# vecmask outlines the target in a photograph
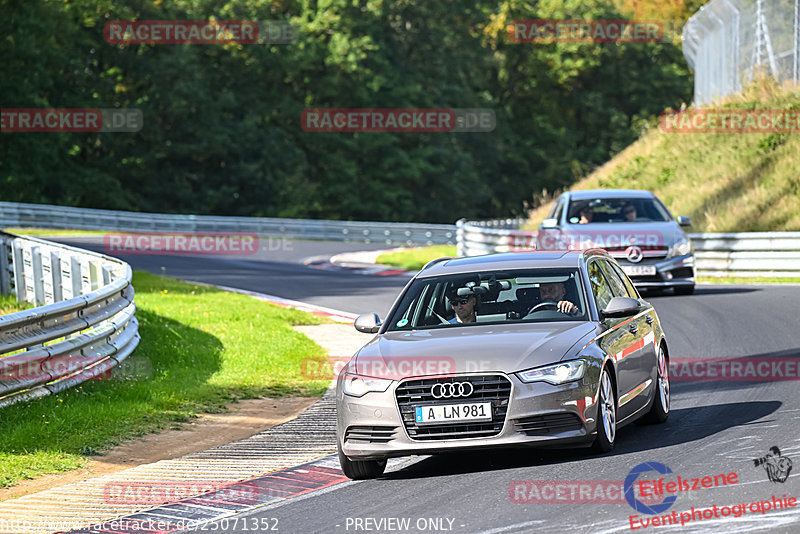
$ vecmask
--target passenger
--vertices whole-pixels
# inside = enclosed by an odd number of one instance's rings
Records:
[[[453,324],[462,323],[469,323],[476,322],[476,308],[477,300],[475,295],[459,296],[454,293],[449,298],[450,304],[455,312],[455,317],[446,322]]]
[[[622,212],[627,222],[635,222],[637,218],[637,212],[635,207],[632,203],[628,202],[623,207]]]

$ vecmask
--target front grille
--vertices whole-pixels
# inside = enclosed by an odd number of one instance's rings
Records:
[[[651,247],[643,246],[639,246],[642,252],[644,261],[651,260],[659,260],[667,257],[669,250],[661,246],[655,246]],[[628,246],[623,247],[603,247],[611,256],[618,260],[627,261],[627,252]]]
[[[397,428],[393,426],[352,426],[347,428],[345,435],[345,442],[376,443],[387,443],[393,439]]]
[[[533,416],[520,419],[513,421],[517,430],[530,436],[535,436],[551,434],[555,434],[567,431],[580,430],[582,427],[581,419],[576,415],[571,413],[558,413],[545,415]]]
[[[465,376],[454,378],[443,378],[407,381],[400,384],[396,391],[398,406],[406,429],[411,439],[418,440],[435,440],[489,437],[499,434],[503,427],[508,407],[511,389],[511,382],[502,375],[485,375],[483,376]],[[426,424],[418,425],[415,420],[414,407],[419,406],[426,406],[490,401],[492,408],[492,421],[472,421],[444,424]],[[455,399],[434,399],[431,393],[432,385],[439,383],[464,382],[469,381],[475,390],[469,397],[462,397]]]

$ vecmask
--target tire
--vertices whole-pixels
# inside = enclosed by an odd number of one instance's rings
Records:
[[[366,460],[360,461],[352,460],[345,455],[342,450],[341,445],[337,445],[339,460],[343,472],[348,478],[356,480],[371,479],[380,477],[384,472],[387,462],[385,458],[381,460]]]
[[[670,407],[670,394],[669,373],[668,364],[664,350],[663,345],[660,344],[657,355],[657,378],[656,383],[657,389],[650,411],[640,420],[644,423],[651,424],[660,424],[665,422],[668,418]]]
[[[596,422],[597,434],[596,438],[591,447],[594,452],[599,453],[607,453],[613,450],[616,433],[616,401],[613,384],[608,370],[604,368],[601,374],[599,391],[598,396],[598,406]]]
[[[695,289],[695,285],[692,285],[688,286],[676,286],[674,289],[675,295],[691,295],[694,293]]]

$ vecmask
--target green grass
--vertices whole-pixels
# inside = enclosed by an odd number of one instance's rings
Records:
[[[772,284],[789,283],[796,284],[800,283],[800,277],[717,277],[700,276],[696,277],[696,282],[715,283],[746,284]]]
[[[441,245],[428,247],[405,249],[401,251],[382,254],[376,259],[376,263],[393,266],[407,270],[419,270],[428,262],[434,259],[446,256],[456,256],[456,246]]]
[[[301,377],[301,363],[305,358],[324,359],[326,352],[308,338],[292,329],[292,325],[321,323],[318,318],[302,312],[272,305],[250,297],[136,272],[134,278],[141,338],[141,344],[111,379],[92,381],[57,395],[0,409],[0,487],[9,486],[22,479],[77,468],[85,464],[85,455],[100,453],[128,439],[164,429],[192,419],[199,413],[224,411],[226,405],[239,399],[262,396],[321,395],[329,384],[327,380],[309,380]]]
[[[78,229],[51,229],[29,228],[4,228],[3,231],[15,234],[33,236],[71,236],[75,237],[84,236],[91,236],[104,235],[108,233],[107,231],[84,230]]]
[[[25,303],[19,303],[13,295],[0,295],[0,315],[8,314],[24,310],[32,307],[32,305]]]
[[[692,217],[692,232],[800,231],[800,174],[796,169],[797,155],[800,151],[800,135],[771,133],[724,133],[710,134],[688,133],[661,133],[654,125],[647,134],[603,166],[570,188],[576,190],[603,188],[627,188],[651,190],[664,201],[674,215],[688,215]],[[783,90],[768,81],[762,81],[747,88],[742,94],[715,108],[766,109],[800,109],[800,90]],[[551,201],[530,213],[529,229],[536,229],[551,207]]]

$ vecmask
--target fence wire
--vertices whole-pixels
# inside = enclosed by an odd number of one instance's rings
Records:
[[[800,79],[800,0],[711,0],[689,19],[683,30],[683,52],[695,75],[694,104],[700,106],[710,104],[716,99],[738,93],[744,85],[760,74],[769,75],[780,83],[792,82],[796,85]]]

